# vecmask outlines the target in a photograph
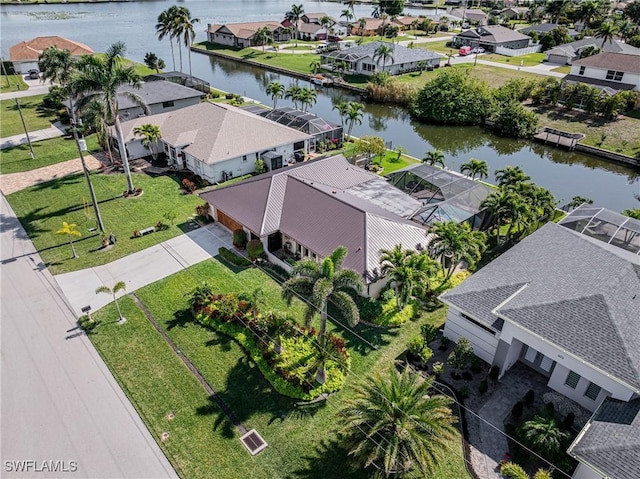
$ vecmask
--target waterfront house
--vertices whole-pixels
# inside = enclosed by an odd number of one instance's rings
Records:
[[[278,21],[263,21],[259,22],[251,22],[219,24],[208,24],[207,29],[207,40],[211,43],[215,43],[229,46],[237,48],[245,48],[262,44],[255,39],[256,32],[264,27],[268,28],[275,42],[280,42],[289,40],[292,36],[283,25]]]
[[[501,377],[518,361],[546,377],[548,386],[590,411],[608,409],[614,402],[621,411],[637,408],[640,390],[640,221],[597,207],[584,205],[575,210],[558,224],[549,223],[488,264],[458,286],[440,296],[449,307],[444,335],[456,342],[462,335],[471,342],[476,356],[499,368]],[[634,478],[640,476],[640,464],[637,460],[626,462],[629,456],[639,457],[638,417],[636,412],[627,415],[628,423],[608,426],[604,422],[619,422],[611,415],[597,413],[581,433],[569,452],[581,462],[574,478]],[[633,447],[619,441],[633,436]],[[616,473],[626,468],[627,474]]]
[[[551,32],[556,28],[563,27],[563,25],[552,23],[544,22],[546,23],[540,23],[528,26],[519,30],[521,33],[528,34],[534,32],[540,37]],[[573,39],[579,34],[576,30],[572,29],[567,29],[567,33],[569,37]]]
[[[354,74],[372,75],[378,72],[386,71],[393,75],[419,70],[420,68],[427,69],[438,68],[444,55],[421,48],[412,48],[376,41],[343,50],[337,50],[321,54],[321,67],[328,70],[335,70],[334,64],[347,63],[347,72]],[[383,44],[392,46],[393,50],[386,60],[378,57],[376,50]]]
[[[141,97],[149,108],[149,115],[154,115],[187,107],[197,104],[205,97],[205,93],[201,91],[169,81],[164,80],[154,81],[141,83],[139,88],[127,85],[118,88],[118,116],[123,121],[129,120],[145,114],[144,110],[129,96],[125,93],[129,92]]]
[[[579,59],[585,50],[589,49],[596,53],[604,52],[619,53],[624,53],[633,55],[640,55],[640,50],[639,48],[630,45],[619,40],[612,40],[606,41],[603,46],[602,40],[594,37],[587,37],[570,43],[559,45],[546,51],[546,62],[563,65],[570,64],[575,60]],[[640,56],[637,59],[640,61]]]
[[[94,52],[90,47],[84,44],[58,36],[43,36],[34,38],[30,40],[21,42],[9,48],[9,59],[12,63],[15,71],[19,74],[25,74],[31,69],[39,70],[38,60],[43,51],[47,48],[54,46],[61,50],[69,50],[72,56],[77,57],[87,54],[91,56]]]
[[[134,128],[146,123],[157,125],[162,133],[159,149],[165,153],[169,165],[179,170],[188,169],[211,183],[220,182],[255,171],[256,160],[263,159],[267,170],[275,170],[295,161],[295,153],[306,154],[311,136],[307,134],[228,105],[205,102],[170,112],[132,120],[121,123],[127,151],[132,159],[150,155],[142,145],[141,139],[134,134]]]
[[[573,61],[570,73],[564,77],[564,81],[585,83],[602,89],[610,93],[622,90],[627,90],[640,91],[640,56],[626,53],[620,53],[605,52]]]
[[[465,31],[455,36],[453,42],[455,46],[462,46],[481,47],[490,52],[494,52],[498,46],[510,49],[519,49],[528,47],[531,41],[530,37],[519,32],[499,25],[488,25],[482,26],[475,29]]]

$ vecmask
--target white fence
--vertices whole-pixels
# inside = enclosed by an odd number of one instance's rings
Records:
[[[499,46],[496,46],[495,53],[511,57],[519,56],[533,53],[537,53],[541,51],[541,45],[536,45],[528,47],[519,49],[511,49]]]

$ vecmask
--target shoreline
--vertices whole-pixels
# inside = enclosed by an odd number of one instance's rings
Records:
[[[0,5],[14,5],[18,6],[33,5],[41,5],[64,4],[84,4],[107,3],[129,3],[138,2],[141,0],[39,0],[31,1],[27,0],[23,1],[13,0],[0,0]]]

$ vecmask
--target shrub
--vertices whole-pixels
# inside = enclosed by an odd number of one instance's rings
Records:
[[[239,248],[245,249],[244,248],[246,247],[247,243],[247,236],[246,232],[242,229],[235,229],[233,232],[233,245]]]
[[[425,346],[424,339],[420,336],[415,336],[409,340],[407,348],[408,352],[415,356],[419,356]]]
[[[380,297],[380,301],[384,303],[386,303],[392,300],[395,300],[395,293],[393,289],[389,288],[381,292]]]
[[[78,319],[78,323],[80,327],[87,335],[91,334],[94,329],[100,324],[100,321],[93,320],[87,315],[83,315]]]
[[[479,393],[482,394],[486,393],[488,390],[488,383],[486,379],[484,380],[482,380],[479,385]]]
[[[572,411],[565,416],[563,420],[563,427],[569,430],[572,429],[574,424],[575,419],[575,415]]]
[[[471,381],[473,378],[472,374],[466,371],[462,373],[462,378],[466,381]]]
[[[519,400],[513,407],[511,413],[513,417],[517,419],[521,418],[523,413],[524,407],[523,403]]]
[[[235,98],[235,94],[231,93],[225,93],[225,99],[230,100]]]
[[[355,300],[356,304],[358,308],[361,320],[373,323],[382,315],[383,307],[381,303],[373,298],[356,295]]]
[[[263,160],[261,159],[259,159],[255,161],[255,173],[257,174],[261,174],[265,172],[266,172],[266,166]]]
[[[489,378],[493,381],[498,381],[500,370],[498,366],[496,365],[495,365],[491,367],[489,374]]]
[[[511,479],[529,479],[529,477],[525,470],[520,466],[516,464],[511,462],[506,463],[501,465],[500,472],[501,476]]]
[[[376,85],[382,86],[386,86],[392,83],[393,79],[392,75],[389,72],[384,71],[378,72],[372,75],[369,80],[369,83]]]
[[[459,339],[455,349],[456,354],[459,359],[460,369],[464,368],[473,356],[473,348],[471,344],[467,338],[461,336]]]
[[[526,405],[530,405],[533,403],[535,396],[535,395],[534,391],[530,389],[531,390],[528,390],[524,397],[524,401]]]
[[[533,112],[529,110],[516,100],[513,100],[501,105],[495,117],[496,126],[499,132],[503,135],[515,138],[530,138],[535,134],[538,128],[538,116]]]
[[[440,344],[439,349],[444,351],[444,350],[448,349],[449,346],[451,341],[450,340],[448,337],[444,336],[443,336],[440,341]]]
[[[66,95],[61,87],[56,85],[51,86],[47,95],[46,94],[42,101],[42,106],[48,109],[55,110],[64,108],[63,102],[66,98]]]
[[[196,215],[202,218],[208,218],[209,216],[210,211],[210,207],[208,203],[204,203],[195,207]]]
[[[470,393],[469,387],[467,385],[463,385],[461,389],[460,390],[460,395],[462,399],[468,398]]]
[[[267,262],[260,266],[270,274],[274,275],[278,279],[283,282],[290,278],[290,274],[281,266]]]
[[[438,331],[438,328],[430,324],[423,324],[421,328],[421,332],[423,337],[425,341],[425,343],[429,343],[434,340],[437,335]]]
[[[410,106],[416,99],[418,92],[414,86],[394,81],[386,85],[380,85],[372,83],[368,83],[366,88],[367,92],[367,96],[370,100],[383,103],[391,103],[406,106]]]
[[[265,253],[264,254],[264,249],[262,243],[258,238],[254,240],[250,240],[247,244],[247,253],[248,257],[252,260],[263,257]]]
[[[438,361],[437,361],[433,363],[432,368],[433,374],[438,376],[441,375],[444,369],[444,365],[442,362]]]
[[[481,372],[482,368],[482,360],[476,356],[474,354],[471,358],[471,368],[472,372],[476,374]]]
[[[155,226],[155,229],[158,231],[163,231],[169,228],[169,226],[161,221],[158,221]]]
[[[219,255],[226,261],[230,263],[235,266],[242,267],[250,266],[251,262],[246,258],[238,255],[224,247],[220,247],[218,251]]]
[[[552,418],[555,416],[555,406],[553,402],[547,402],[544,407],[543,414],[545,417]]]
[[[192,181],[187,178],[184,178],[181,183],[183,188],[188,192],[190,193],[194,192],[197,188],[196,184]]]

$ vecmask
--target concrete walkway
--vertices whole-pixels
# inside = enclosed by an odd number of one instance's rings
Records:
[[[33,79],[25,78],[24,80],[27,84],[29,88],[26,90],[21,90],[13,92],[0,93],[0,100],[28,97],[31,96],[47,94],[51,85],[48,81],[44,83],[38,79]]]
[[[66,134],[65,127],[59,122],[54,122],[51,127],[44,129],[29,132],[29,138],[32,143],[49,139],[63,136]],[[0,139],[0,149],[12,148],[20,145],[27,144],[27,137],[24,133]]]
[[[108,264],[55,276],[56,280],[67,298],[75,314],[81,314],[81,308],[88,305],[95,311],[111,302],[111,297],[105,294],[95,295],[95,289],[103,285],[112,286],[119,281],[126,282],[126,292],[132,292],[142,287],[164,278],[218,254],[218,247],[232,245],[232,234],[216,222],[120,259]]]

